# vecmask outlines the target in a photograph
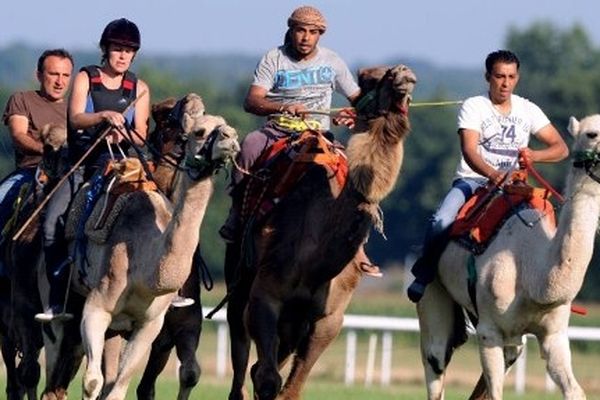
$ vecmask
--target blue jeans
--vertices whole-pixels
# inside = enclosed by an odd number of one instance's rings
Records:
[[[426,233],[424,246],[426,247],[428,242],[432,240],[450,227],[454,221],[461,208],[474,193],[477,188],[485,185],[485,181],[466,178],[466,179],[461,178],[456,180],[452,183],[452,187],[441,202],[436,212],[432,215],[428,229]]]
[[[449,231],[460,209],[465,203],[474,193],[476,189],[486,184],[486,181],[481,179],[465,179],[461,178],[454,181],[450,190],[445,197],[436,211],[431,218],[425,237],[422,255],[415,263],[411,270],[413,274],[421,284],[428,284],[433,280],[436,274],[438,261],[449,240]]]
[[[16,170],[5,178],[0,184],[0,232],[4,227],[13,212],[13,205],[19,194],[22,185],[28,182],[32,182],[34,180],[35,168],[21,168]]]

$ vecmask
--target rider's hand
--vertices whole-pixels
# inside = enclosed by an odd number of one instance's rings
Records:
[[[495,171],[488,175],[489,182],[495,186],[500,187],[503,183],[505,179],[507,172],[502,171],[494,170]]]
[[[332,120],[333,124],[337,126],[339,125],[343,125],[351,129],[354,128],[355,124],[356,114],[353,109],[349,108],[343,108]]]
[[[529,148],[525,147],[520,149],[519,150],[518,162],[521,169],[526,169],[529,164],[530,166],[533,161],[533,151]]]
[[[290,114],[294,116],[302,116],[306,115],[306,111],[308,111],[305,105],[297,103],[292,103],[294,104],[286,104],[284,105],[280,108],[280,112],[286,114]]]
[[[103,111],[100,113],[102,120],[107,122],[110,126],[117,128],[123,128],[123,127],[125,123],[125,117],[121,113],[113,111],[110,111],[106,110],[108,111]]]

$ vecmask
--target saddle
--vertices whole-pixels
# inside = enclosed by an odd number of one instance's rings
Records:
[[[484,252],[506,220],[523,208],[530,208],[539,210],[542,214],[548,217],[552,224],[556,227],[556,220],[553,205],[549,200],[551,193],[548,189],[533,187],[527,183],[527,171],[520,170],[514,172],[508,182],[500,189],[496,187],[489,187],[479,188],[471,198],[464,204],[450,230],[450,238],[463,245],[475,254],[480,254]]]
[[[333,143],[318,130],[306,130],[301,133],[280,139],[271,145],[257,160],[246,183],[243,198],[241,212],[242,221],[245,226],[249,220],[258,221],[262,219],[271,212],[276,205],[287,195],[302,178],[312,166],[319,165],[328,169],[330,176],[336,180],[339,187],[344,187],[348,173],[347,159],[340,146]]]
[[[77,193],[72,203],[65,230],[66,239],[76,239],[83,233],[91,240],[97,243],[105,243],[118,216],[132,193],[139,191],[157,191],[156,184],[147,178],[140,160],[136,158],[130,158],[118,161],[109,161],[102,175],[96,182],[86,182]],[[97,204],[102,194],[106,194],[101,203]]]

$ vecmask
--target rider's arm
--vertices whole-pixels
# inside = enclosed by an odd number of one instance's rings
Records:
[[[520,149],[521,153],[529,160],[532,162],[556,162],[565,159],[569,153],[568,147],[559,133],[552,124],[548,124],[538,131],[535,136],[540,141],[545,144],[544,148],[535,150],[528,148]]]
[[[487,178],[496,185],[501,184],[505,173],[497,170],[483,160],[478,150],[480,133],[470,129],[459,129],[459,133],[462,153],[466,162],[471,168],[475,172]]]
[[[41,142],[37,141],[28,134],[29,122],[28,118],[22,115],[16,114],[8,116],[7,124],[14,146],[26,154],[42,154],[43,146]]]
[[[136,131],[141,137],[146,138],[148,131],[148,126],[150,115],[150,106],[151,102],[150,95],[150,91],[148,86],[143,80],[137,80],[137,100],[135,106],[135,119],[134,124]],[[137,145],[144,145],[143,141],[134,134],[134,140]]]
[[[302,111],[306,111],[306,107],[302,104],[297,103],[289,104],[285,104],[281,102],[275,102],[268,99],[267,96],[268,90],[261,86],[255,85],[251,85],[248,91],[244,104],[244,111],[260,116],[267,116],[273,114],[286,112],[295,115]]]

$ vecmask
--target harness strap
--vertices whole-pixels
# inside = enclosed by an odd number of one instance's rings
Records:
[[[475,261],[475,257],[473,253],[470,253],[467,262],[467,274],[468,272],[467,285],[468,293],[472,303],[475,310],[475,315],[469,314],[470,318],[474,323],[476,325],[478,311],[476,299],[476,293],[477,271]]]

